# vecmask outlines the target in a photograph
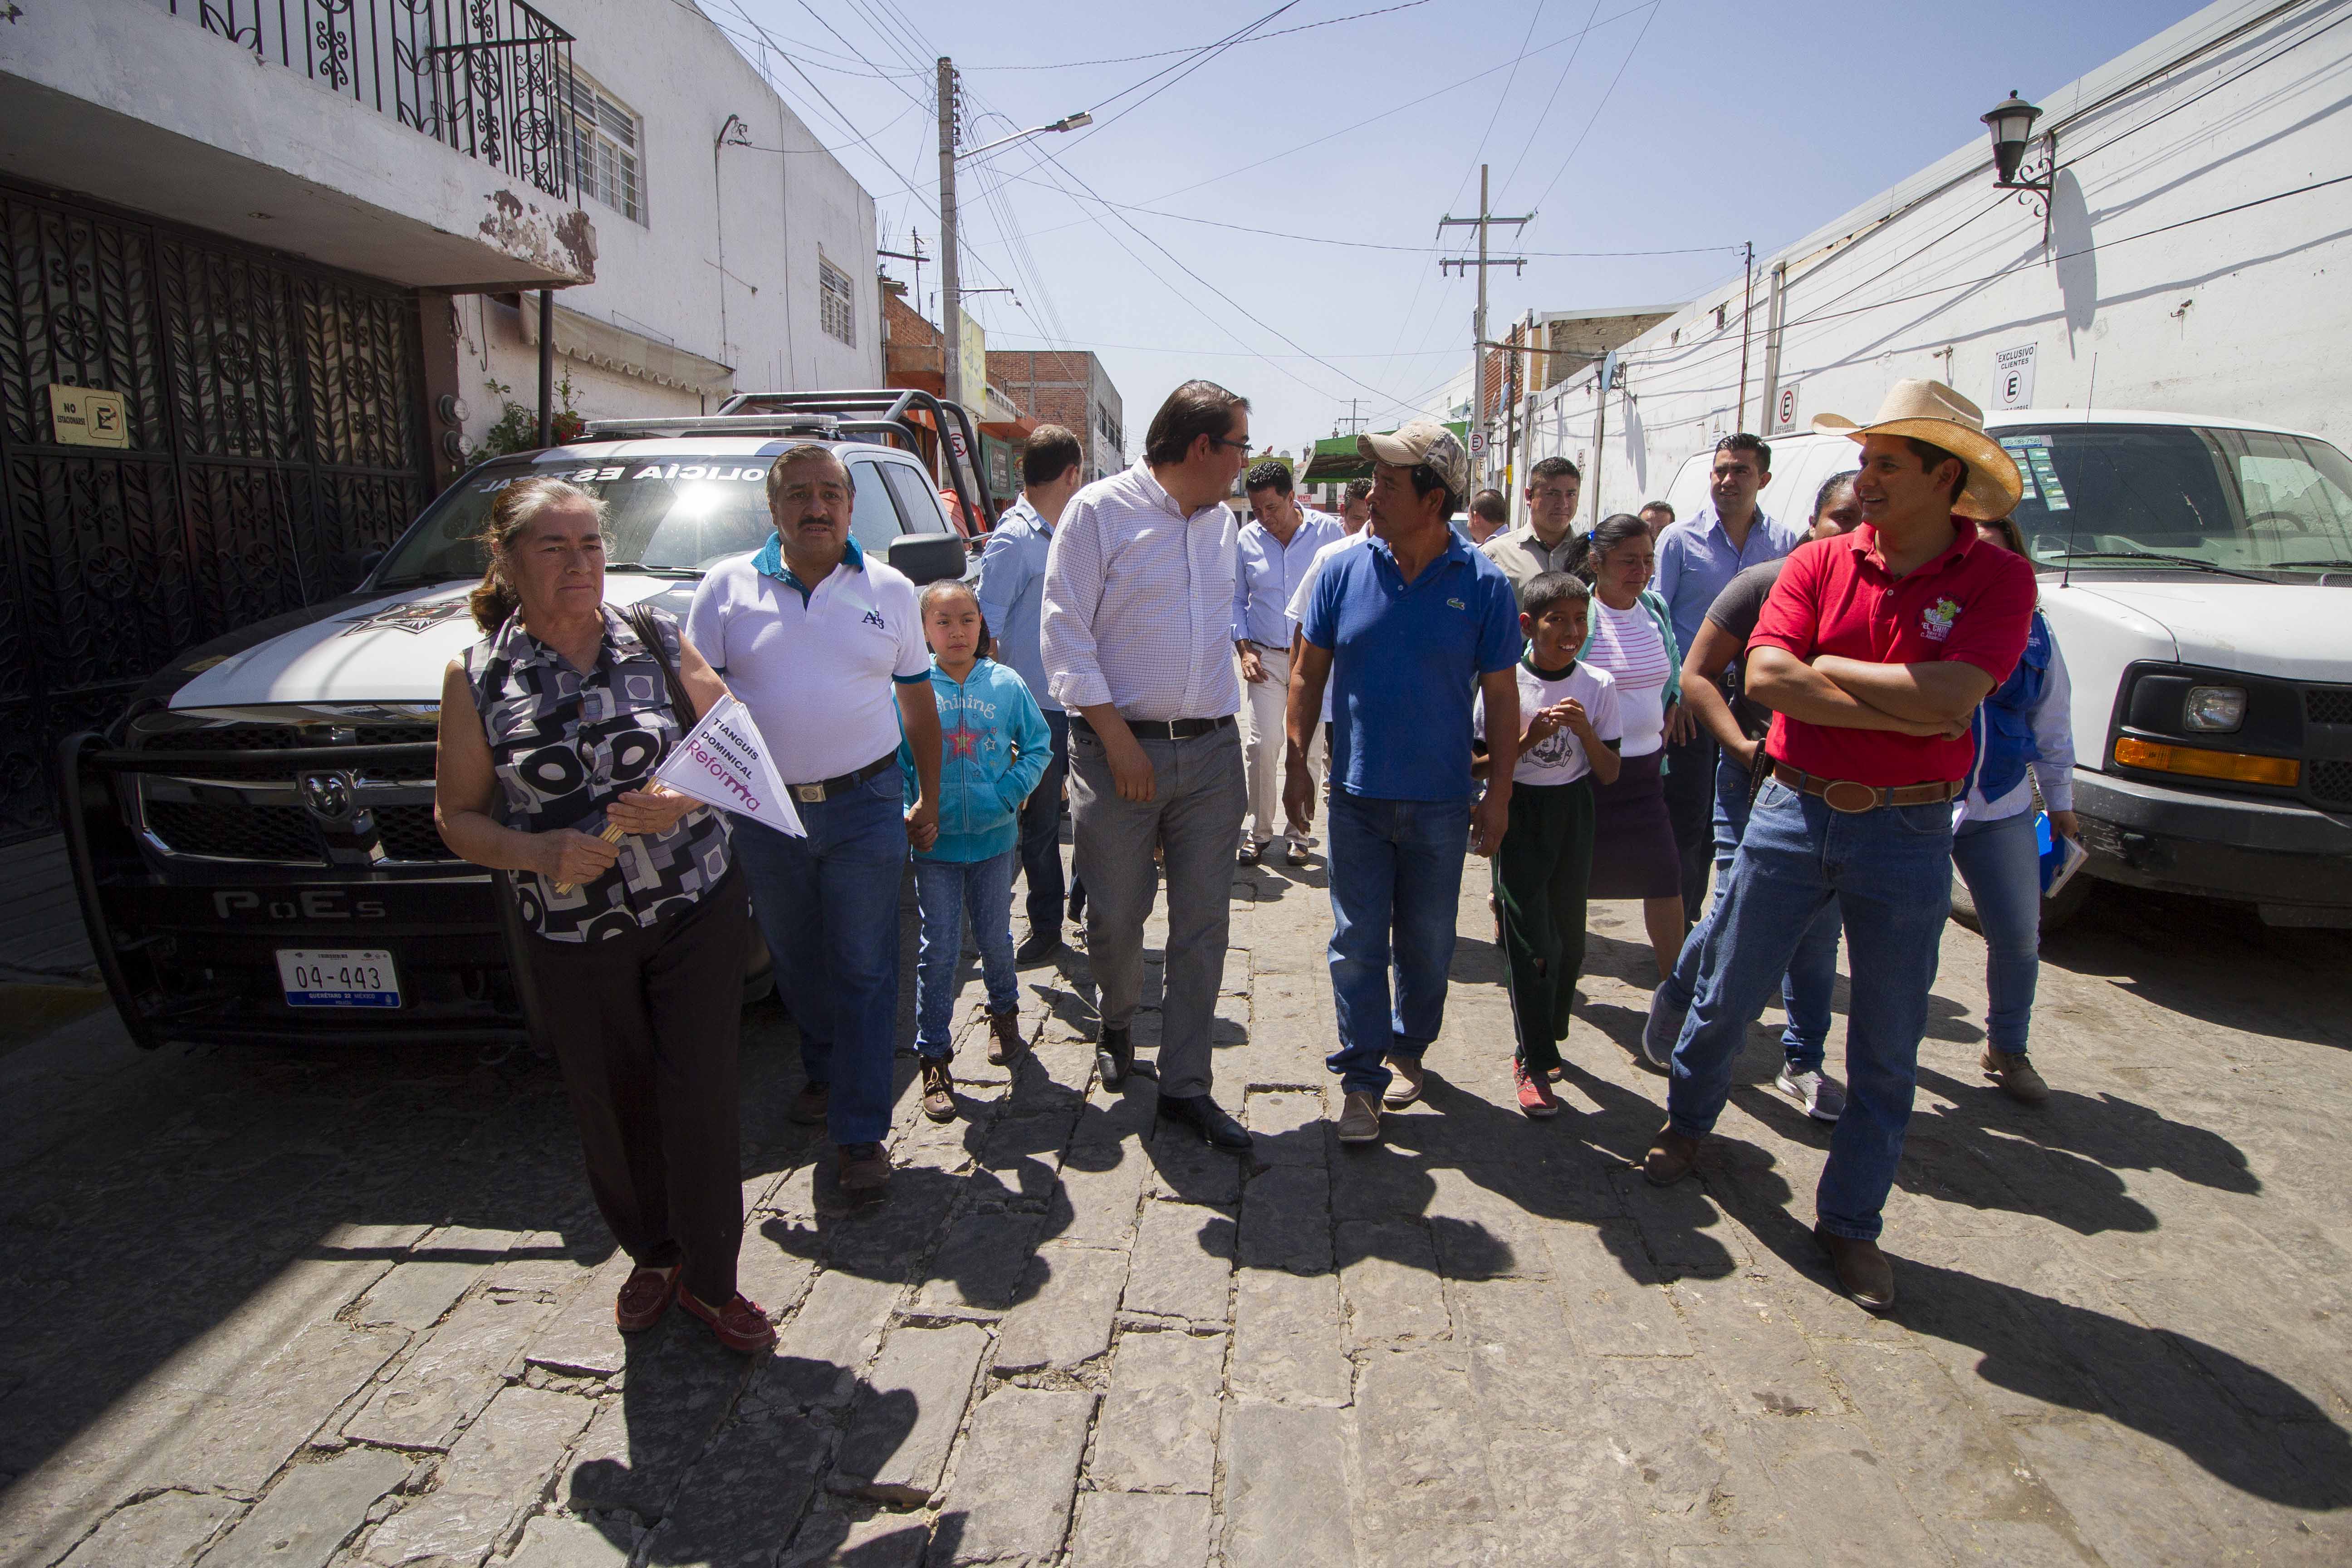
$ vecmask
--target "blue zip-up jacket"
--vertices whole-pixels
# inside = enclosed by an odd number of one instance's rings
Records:
[[[1015,847],[1018,809],[1041,778],[1051,754],[1051,735],[1037,703],[1020,676],[1007,666],[982,658],[960,684],[933,663],[930,677],[941,728],[939,836],[932,848],[916,858],[961,864],[989,859]],[[912,752],[903,736],[898,752],[904,802],[911,806],[919,793]]]

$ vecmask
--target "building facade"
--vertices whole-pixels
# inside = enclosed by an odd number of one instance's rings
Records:
[[[734,385],[877,384],[880,367],[872,204],[717,31],[689,7],[666,7],[658,28],[620,0],[366,0],[291,8],[253,0],[79,0],[10,10],[0,65],[0,639],[26,651],[0,670],[0,844],[39,834],[50,824],[47,757],[60,735],[109,721],[148,674],[193,644],[344,592],[487,437],[507,397],[535,406],[538,360],[515,304],[541,289],[561,289],[555,343],[583,415],[691,411]]]
[[[2352,432],[2338,347],[2352,329],[2352,234],[2344,224],[2342,78],[2352,60],[2352,0],[2221,0],[2079,80],[2044,95],[2025,174],[2055,148],[2050,199],[1997,189],[1990,141],[1979,134],[1949,156],[1757,263],[1753,279],[1734,275],[1622,346],[1607,388],[1596,364],[1525,399],[1529,458],[1565,454],[1585,467],[1588,521],[1662,492],[1684,460],[1738,427],[1769,436],[1803,431],[1824,410],[1866,418],[1895,379],[1933,376],[1990,409],[2116,407],[2249,418],[2312,431],[2345,444]]]
[[[1087,477],[1091,480],[1122,470],[1129,463],[1120,395],[1097,357],[1090,352],[990,349],[988,355],[989,384],[1005,394],[1023,414],[1040,423],[1060,425],[1079,435],[1085,448]]]

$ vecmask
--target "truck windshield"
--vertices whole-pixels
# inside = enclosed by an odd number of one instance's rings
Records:
[[[2184,567],[2300,574],[2352,568],[2352,460],[2326,442],[2284,435],[2218,427],[2114,425],[1992,431],[2017,463],[2025,486],[2015,518],[2036,561],[2049,565],[2156,567],[2175,559]]]
[[[383,566],[376,586],[390,589],[479,576],[484,561],[478,538],[499,490],[532,477],[561,477],[602,498],[608,507],[607,559],[616,565],[626,563],[649,571],[700,572],[724,559],[757,549],[773,531],[763,497],[768,460],[756,455],[666,452],[658,458],[584,467],[576,460],[495,466],[474,472],[440,498],[394,549]]]

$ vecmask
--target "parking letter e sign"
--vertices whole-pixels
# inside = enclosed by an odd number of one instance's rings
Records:
[[[2021,409],[2032,406],[2034,384],[2036,344],[1996,351],[1993,406],[2003,409]]]
[[[1786,383],[1779,388],[1773,414],[1773,431],[1775,435],[1790,432],[1795,429],[1799,403],[1798,384],[1794,383]]]
[[[124,396],[121,393],[51,384],[48,389],[56,444],[128,448],[131,445]]]

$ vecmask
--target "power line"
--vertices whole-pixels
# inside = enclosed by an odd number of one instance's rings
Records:
[[[1649,13],[1626,57],[1595,109],[1585,128],[1543,192],[1530,206],[1530,211],[1538,211],[1573,161],[1622,79],[1663,5],[1663,0],[1654,0]]]
[[[1502,184],[1502,189],[1507,191],[1549,118],[1552,106],[1569,78],[1580,53],[1582,37],[1580,37],[1576,47],[1564,66],[1542,110],[1531,124],[1528,140]],[[1601,0],[1594,0],[1591,16],[1588,17],[1586,35],[1590,34]]]
[[[1132,56],[1046,64],[1012,64],[959,67],[963,70],[988,71],[1046,71],[1097,66],[1142,62],[1197,52],[1201,46]],[[1255,37],[1246,41],[1262,42],[1303,32],[1412,9],[1426,4],[1432,0],[1403,0],[1403,3],[1298,26]]]

